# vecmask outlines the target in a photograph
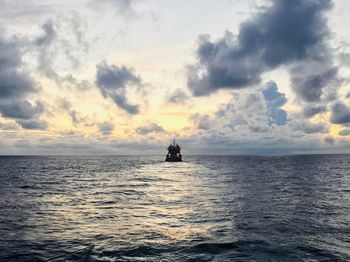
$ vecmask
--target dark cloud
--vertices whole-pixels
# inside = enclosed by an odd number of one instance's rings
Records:
[[[338,68],[334,66],[331,66],[329,61],[324,61],[328,64],[323,64],[326,68],[319,68],[319,71],[315,71],[315,69],[311,63],[307,63],[294,67],[291,71],[292,78],[292,83],[294,90],[303,99],[308,102],[316,102],[320,101],[326,87],[330,87],[334,88],[339,86],[340,79],[338,77]],[[308,72],[309,70],[304,67],[311,67],[312,72]],[[334,99],[334,97],[331,98]]]
[[[139,127],[136,130],[137,133],[141,135],[146,135],[152,133],[163,133],[164,131],[164,129],[160,126],[155,123],[151,123],[151,124],[145,126]]]
[[[341,136],[349,136],[350,134],[350,129],[342,129],[344,130],[340,130],[338,134]]]
[[[100,132],[104,135],[110,135],[114,129],[114,125],[111,123],[107,122],[103,122],[99,124],[98,123],[98,128]]]
[[[344,104],[340,102],[338,102],[334,104],[331,109],[331,115],[330,119],[331,123],[336,124],[346,124],[350,123],[350,109]]]
[[[27,101],[23,101],[19,100],[21,101],[16,101],[4,102],[0,103],[0,111],[3,117],[18,119],[31,119],[37,117],[43,113],[44,111],[44,106],[39,102],[36,103],[36,105],[33,105]]]
[[[286,124],[287,122],[287,112],[281,108],[287,101],[287,100],[284,94],[279,92],[276,83],[272,82],[269,82],[266,87],[262,90],[262,92],[267,103],[267,107],[269,119],[269,124],[275,124],[281,126]]]
[[[22,127],[26,128],[26,126],[34,127],[34,124],[31,125],[23,124],[19,120],[38,121],[34,119],[40,116],[44,111],[44,107],[42,103],[38,102],[34,104],[28,101],[27,96],[35,94],[39,91],[31,77],[22,71],[22,55],[16,38],[6,38],[0,34],[0,109],[0,113],[3,117],[15,119]],[[39,129],[43,129],[43,125],[37,125]]]
[[[103,97],[112,99],[116,105],[130,114],[135,114],[139,113],[139,106],[131,104],[127,101],[126,92],[128,87],[137,86],[137,87],[141,86],[141,79],[137,76],[135,74],[132,69],[128,68],[124,66],[119,67],[114,65],[109,66],[104,63],[102,63],[97,66],[96,80],[96,84],[99,88]]]
[[[34,93],[37,91],[32,79],[27,75],[18,71],[17,67],[19,67],[22,65],[20,63],[13,66],[10,63],[14,61],[7,61],[0,53],[0,100],[3,101],[10,99],[17,99],[25,97],[27,94]],[[1,38],[0,40],[0,49],[1,47]],[[5,51],[6,53],[6,48]]]
[[[46,122],[41,120],[17,120],[18,124],[20,124],[22,128],[26,129],[30,129],[45,130],[49,127],[48,126]]]
[[[306,76],[304,71],[299,71],[299,66],[295,67],[291,75],[294,89],[300,97],[307,101],[318,101],[322,95],[323,89],[337,77],[337,68],[333,65],[331,52],[326,42],[329,35],[325,14],[332,6],[331,0],[273,0],[271,6],[262,9],[251,19],[241,24],[237,37],[227,32],[225,37],[215,42],[210,40],[209,36],[201,36],[197,50],[198,64],[189,67],[188,78],[188,85],[193,94],[197,96],[207,95],[219,89],[226,88],[238,89],[260,83],[262,74],[283,65],[287,65],[311,61],[323,66],[323,68],[312,67]]]
[[[311,118],[316,115],[322,113],[326,111],[326,107],[325,106],[309,105],[311,106],[306,106],[303,110],[303,116],[307,118]]]
[[[114,89],[122,89],[129,84],[140,84],[140,78],[134,74],[133,70],[124,66],[119,67],[114,65],[108,66],[105,64],[101,64],[96,67],[98,68],[97,75],[97,83],[105,87],[105,88]]]
[[[36,89],[33,83],[33,80],[27,75],[19,70],[22,65],[22,56],[19,48],[16,42],[12,39],[8,39],[2,36],[0,32],[0,92],[0,101],[4,101],[4,100],[21,98],[30,93],[36,92]]]
[[[189,99],[189,97],[185,92],[180,89],[176,89],[171,95],[168,100],[171,103],[177,104],[181,104],[185,102]]]
[[[302,123],[300,127],[303,132],[307,134],[314,134],[319,133],[323,134],[328,132],[328,129],[324,124],[320,123],[311,123],[306,121]]]

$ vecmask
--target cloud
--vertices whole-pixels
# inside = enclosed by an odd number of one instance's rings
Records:
[[[83,122],[85,122],[88,120],[84,117],[81,117],[77,111],[73,110],[72,109],[69,113],[69,115],[71,118],[74,125],[76,125]]]
[[[5,130],[15,130],[19,127],[14,123],[1,123],[0,121],[0,129]]]
[[[338,69],[333,64],[331,51],[326,42],[329,36],[325,12],[331,9],[332,5],[331,0],[273,0],[271,6],[261,8],[257,14],[249,20],[241,24],[237,37],[228,31],[222,39],[212,42],[209,36],[200,36],[197,52],[198,63],[190,66],[188,74],[188,87],[195,96],[204,96],[223,88],[234,89],[247,87],[261,83],[262,74],[284,65],[293,65],[291,72],[292,84],[297,95],[306,101],[320,101],[324,88],[336,81]],[[302,71],[304,64],[309,65],[312,61],[313,65],[306,71]]]
[[[127,21],[138,19],[146,16],[151,18],[154,22],[158,20],[158,11],[154,10],[155,6],[149,4],[149,1],[139,0],[91,0],[87,3],[92,9],[102,11],[107,10],[112,12],[118,17],[120,17]]]
[[[33,83],[33,81],[26,73],[20,72],[20,68],[22,65],[22,56],[18,46],[15,40],[6,38],[2,35],[0,31],[0,91],[0,100],[16,99],[17,98],[23,97],[28,94],[36,92],[37,90]]]
[[[257,133],[262,133],[260,134],[277,132],[278,128],[288,125],[287,116],[287,112],[281,108],[287,101],[285,94],[279,91],[276,83],[271,81],[261,88],[255,90],[240,92],[234,94],[231,101],[225,105],[221,105],[217,111],[213,115],[199,113],[192,115],[191,119],[198,132],[204,131],[208,133],[220,133],[226,136],[253,136],[257,137]]]
[[[334,145],[335,143],[335,139],[331,137],[326,137],[325,139],[324,137],[324,142],[330,145]]]
[[[0,58],[0,113],[3,117],[15,119],[23,128],[30,127],[31,130],[35,125],[27,125],[26,123],[22,124],[21,119],[37,121],[33,119],[40,116],[44,111],[44,106],[41,102],[32,103],[27,100],[27,97],[37,93],[39,91],[35,84],[34,80],[22,70],[23,63],[22,62],[22,54],[18,45],[18,39],[14,38],[5,38],[0,32],[0,51],[1,49]],[[43,128],[43,125],[36,125],[41,129]]]
[[[326,111],[326,107],[324,106],[315,105],[311,105],[304,108],[302,114],[303,112],[303,116],[307,118],[311,118],[316,115],[322,113]]]
[[[338,74],[338,68],[334,66],[330,66],[332,62],[331,61],[315,62],[308,61],[294,67],[291,71],[292,78],[292,83],[294,90],[304,101],[311,102],[316,102],[320,101],[324,93],[325,88],[330,87],[334,89],[339,86],[341,80],[339,79]],[[334,99],[334,95],[332,93],[331,99],[327,98],[325,100],[330,100]]]
[[[47,13],[50,13],[54,11],[54,9],[51,4],[36,3],[35,1],[29,0],[19,0],[15,1],[9,0],[0,0],[0,19],[12,19],[21,17],[36,16]]]
[[[18,119],[31,119],[37,117],[43,113],[44,111],[44,106],[39,102],[36,103],[36,105],[33,105],[27,101],[23,101],[19,100],[21,101],[11,101],[9,102],[5,101],[1,103],[0,104],[0,111],[3,117]]]
[[[9,61],[4,57],[0,53],[0,100],[4,101],[8,99],[15,99],[22,98],[31,93],[36,93],[37,91],[32,79],[24,73],[19,72],[18,68],[21,66],[21,63],[15,64],[16,65],[8,64],[14,61]],[[0,38],[0,48],[3,47]],[[7,52],[6,47],[2,52]]]
[[[80,83],[71,73],[72,70],[76,69],[80,66],[86,57],[89,46],[89,42],[86,35],[87,28],[86,27],[85,22],[75,10],[64,14],[58,15],[53,18],[47,20],[41,27],[42,33],[34,39],[31,44],[31,47],[37,58],[37,67],[39,71],[47,77],[55,80],[57,84],[61,85],[63,84],[74,85],[80,87],[87,86],[84,81]]]
[[[106,122],[101,122],[103,123],[99,123],[98,126],[99,131],[104,135],[110,135],[114,129],[114,125],[112,123]]]
[[[0,154],[7,154],[10,152],[14,154],[32,154],[55,155],[99,155],[103,154],[112,155],[118,154],[123,155],[128,154],[132,155],[139,154],[142,152],[146,154],[162,154],[167,145],[167,140],[164,144],[147,139],[147,140],[128,141],[126,140],[107,140],[107,137],[102,140],[90,140],[92,139],[85,140],[84,137],[65,137],[65,139],[60,139],[59,141],[51,139],[32,140],[23,138],[17,142],[14,146],[20,150],[8,147],[0,147]]]
[[[189,99],[189,97],[185,92],[180,89],[176,89],[171,95],[168,100],[171,103],[177,104],[181,104],[185,102]]]
[[[42,25],[42,28],[43,34],[40,36],[35,40],[35,44],[38,46],[49,45],[57,38],[57,34],[56,29],[54,29],[53,21],[52,20],[48,20],[47,22]]]
[[[212,126],[212,121],[208,115],[202,115],[197,113],[191,116],[191,120],[193,120],[197,128],[201,130],[209,130]]]
[[[22,128],[26,129],[30,129],[45,130],[49,127],[48,126],[46,122],[41,120],[20,120],[16,121],[22,126]]]
[[[127,88],[135,86],[140,88],[141,84],[141,80],[140,77],[136,76],[132,69],[122,66],[119,67],[115,65],[108,66],[106,63],[102,63],[97,66],[96,81],[96,85],[99,87],[100,91],[104,98],[111,98],[116,105],[125,111],[130,114],[135,114],[139,113],[139,106],[137,105],[130,104],[127,100],[126,94]]]
[[[53,60],[54,56],[50,48],[54,40],[57,39],[57,34],[56,29],[54,29],[53,21],[51,19],[44,24],[43,23],[42,28],[43,34],[36,39],[34,40],[34,44],[38,52],[38,69],[47,76],[50,77],[57,77],[56,73],[52,67]]]
[[[300,127],[304,133],[309,134],[314,134],[319,133],[323,134],[328,132],[328,128],[325,127],[324,124],[320,123],[311,123],[307,121],[303,121],[305,122],[302,122],[301,127]]]
[[[268,113],[269,117],[269,123],[271,124],[275,124],[281,126],[281,125],[285,125],[287,121],[287,112],[281,108],[287,101],[287,100],[284,94],[279,92],[276,83],[270,81],[262,91],[264,97],[267,102]]]
[[[200,134],[193,135],[185,139],[183,137],[182,141],[184,141],[182,145],[184,152],[191,151],[191,154],[199,154],[206,152],[213,155],[216,154],[255,154],[253,155],[262,154],[281,154],[304,153],[308,153],[321,152],[323,146],[323,141],[318,138],[301,136],[296,137],[289,135],[288,130],[284,135],[280,135],[280,130],[276,133],[272,127],[266,133],[257,133],[245,132],[244,136],[239,133],[230,134],[226,132],[223,134],[219,132],[204,132]],[[284,129],[284,127],[276,127],[280,129]]]
[[[138,127],[136,130],[137,133],[141,135],[146,135],[152,133],[163,133],[164,131],[164,129],[160,126],[155,123],[151,123],[151,124],[144,126]]]
[[[334,104],[331,109],[331,115],[330,119],[331,123],[336,124],[345,124],[350,123],[350,109],[344,104],[340,102],[338,102]]]
[[[341,136],[349,136],[350,134],[350,129],[342,129],[344,130],[340,130],[338,134]]]
[[[339,59],[342,66],[345,66],[350,67],[350,54],[348,53],[341,52],[340,54],[339,52]]]
[[[136,1],[132,0],[91,0],[90,3],[93,6],[104,6],[104,7],[108,5],[112,8],[117,15],[121,15],[122,14],[124,15],[135,16],[135,9],[134,11],[132,4]]]

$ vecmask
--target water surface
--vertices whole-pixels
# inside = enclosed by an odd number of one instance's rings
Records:
[[[165,163],[162,156],[61,157],[0,157],[0,261],[27,261],[46,260],[63,255],[67,256],[54,261],[274,261],[350,261],[350,156],[342,155],[253,157],[243,156],[186,156],[183,163]]]

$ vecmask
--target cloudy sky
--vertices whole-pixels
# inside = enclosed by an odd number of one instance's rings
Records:
[[[177,138],[185,154],[279,154],[302,153],[350,153],[350,33],[348,29],[350,1],[344,0],[123,0],[0,0],[0,154],[162,154],[173,137]]]

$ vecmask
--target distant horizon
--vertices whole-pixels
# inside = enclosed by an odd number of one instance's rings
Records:
[[[257,157],[274,156],[278,157],[289,156],[328,156],[326,155],[334,156],[338,155],[342,156],[346,156],[349,155],[350,157],[350,153],[295,153],[293,154],[224,154],[220,155],[216,154],[209,154],[205,155],[195,154],[189,154],[183,155],[183,161],[186,162],[186,156],[192,157],[193,156],[219,156],[217,157],[226,156],[238,156]],[[131,156],[140,157],[160,157],[163,159],[165,156],[165,154],[161,155],[160,154],[148,155],[144,154],[144,155],[137,154],[121,155],[114,154],[116,155],[110,154],[84,154],[86,155],[80,154],[63,154],[57,155],[59,154],[46,155],[42,154],[32,155],[29,154],[25,155],[0,155],[0,157],[46,157],[44,156],[53,157],[58,157],[62,156],[67,157],[71,156],[74,157],[89,157],[93,156],[110,157],[133,157]]]

